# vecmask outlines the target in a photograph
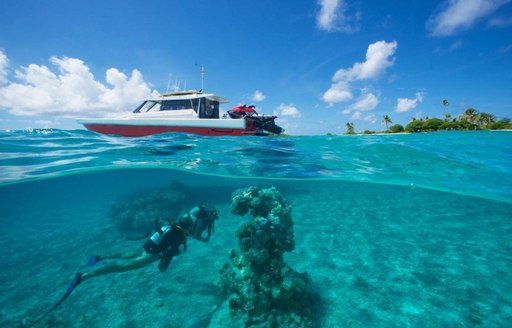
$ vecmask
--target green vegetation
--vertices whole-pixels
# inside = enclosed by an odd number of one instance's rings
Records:
[[[386,124],[386,130],[380,133],[423,132],[445,131],[458,130],[493,130],[512,129],[512,121],[508,118],[497,119],[495,115],[483,112],[479,112],[473,108],[469,108],[457,118],[453,118],[449,113],[445,114],[443,119],[437,118],[431,118],[427,117],[418,119],[414,118],[404,127],[399,124],[395,124],[389,127],[387,126],[392,122],[389,115],[385,115],[382,120],[382,124]],[[354,123],[347,123],[347,129],[346,134],[354,134]],[[371,134],[376,133],[375,131],[365,130],[361,134]],[[443,106],[448,106],[448,100],[443,100]]]
[[[388,124],[391,123],[392,123],[391,118],[390,119],[389,115],[385,115],[382,121],[383,122],[381,123],[386,125],[386,129],[388,129]]]
[[[389,131],[392,133],[399,133],[404,132],[404,127],[402,125],[398,124],[396,124],[392,125],[389,129]]]
[[[451,114],[445,114],[444,120],[437,118],[414,119],[406,125],[404,130],[407,132],[429,132],[436,131],[459,130],[485,130],[508,129],[512,129],[511,119],[505,118],[497,120],[495,115],[483,112],[479,113],[475,108],[468,108],[464,113],[457,118],[451,119]]]
[[[349,121],[346,125],[346,134],[355,134],[354,129],[354,124],[350,122]]]
[[[363,134],[372,134],[377,133],[375,131],[365,130],[364,130]]]

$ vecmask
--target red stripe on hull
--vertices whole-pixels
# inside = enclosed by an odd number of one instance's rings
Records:
[[[187,127],[163,126],[141,126],[119,125],[91,124],[83,124],[88,130],[104,134],[110,134],[128,137],[139,137],[170,132],[174,132],[191,133],[206,136],[226,136],[224,135],[240,136],[246,133],[245,129],[215,128]]]

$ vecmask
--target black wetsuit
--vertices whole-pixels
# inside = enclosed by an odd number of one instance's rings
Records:
[[[214,231],[214,222],[217,217],[217,211],[213,208],[202,206],[202,205],[193,209],[189,213],[185,214],[194,221],[193,229],[191,234],[193,238],[200,240],[205,242],[209,240],[211,236]],[[204,231],[207,231],[207,237],[202,236]]]
[[[186,240],[187,241],[185,232],[178,224],[173,224],[170,229],[164,232],[160,231],[161,235],[159,239],[159,243],[155,244],[151,239],[144,244],[144,248],[148,254],[157,254],[161,257],[158,267],[161,272],[165,271],[168,267],[173,257],[180,254],[179,248],[182,244],[185,252],[187,248]]]
[[[193,230],[194,232],[193,234],[195,238],[203,240],[208,240],[211,236],[214,231],[214,220],[207,218],[202,217],[198,217],[194,224]],[[207,230],[207,236],[206,238],[202,237],[203,231],[204,231]]]

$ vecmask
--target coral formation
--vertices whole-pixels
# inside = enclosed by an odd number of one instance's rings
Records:
[[[316,327],[315,306],[318,302],[318,295],[313,291],[310,276],[306,273],[298,273],[285,263],[283,258],[284,252],[291,252],[295,247],[294,241],[292,213],[292,208],[290,204],[276,188],[261,189],[254,187],[236,190],[232,197],[232,213],[239,215],[245,215],[249,213],[251,220],[243,224],[237,231],[238,247],[231,250],[229,262],[223,265],[221,271],[220,286],[230,310],[232,321],[242,323],[246,327]]]

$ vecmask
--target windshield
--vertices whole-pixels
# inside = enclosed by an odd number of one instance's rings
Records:
[[[161,101],[153,100],[148,100],[142,103],[138,108],[134,110],[134,113],[141,113],[162,111],[185,110],[190,109],[194,110],[197,114],[200,104],[200,99],[180,99],[178,100],[165,100]]]
[[[160,110],[160,103],[159,105],[156,101],[144,101],[139,107],[134,110],[134,113],[144,113],[149,111],[153,109],[153,111],[157,111]],[[158,106],[154,106],[157,105],[158,104]]]

